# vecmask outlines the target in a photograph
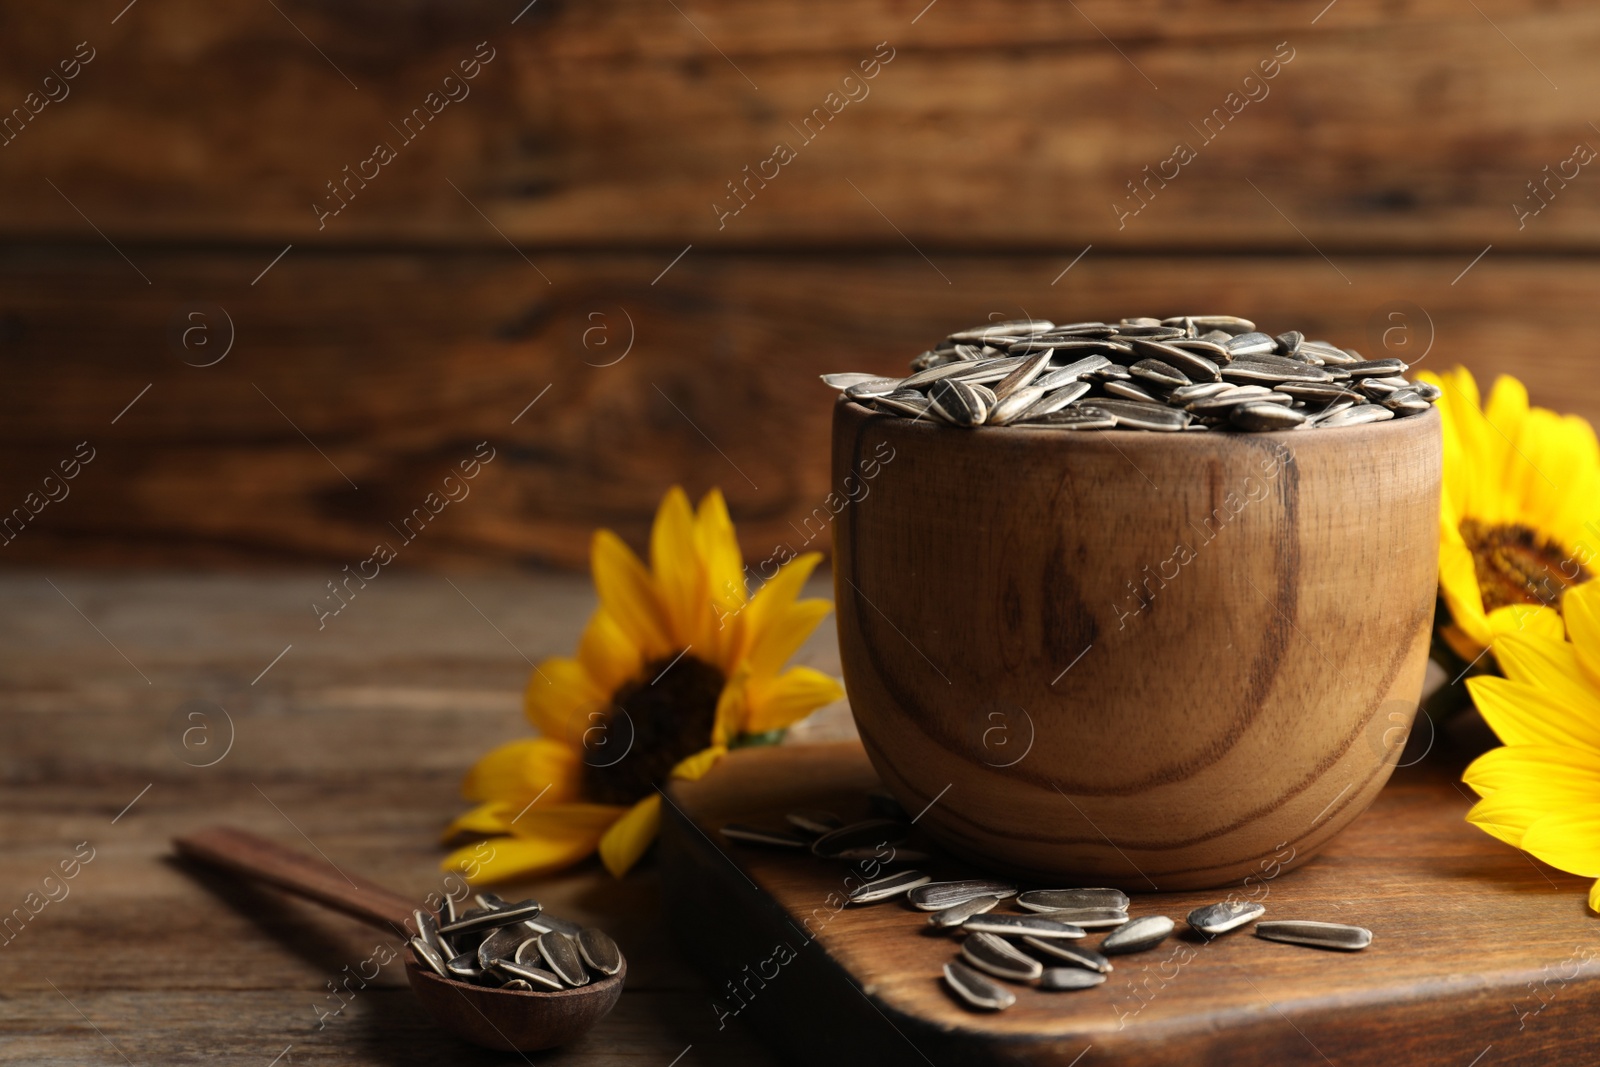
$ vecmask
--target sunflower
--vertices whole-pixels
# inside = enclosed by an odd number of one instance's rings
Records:
[[[1600,879],[1600,585],[1590,584],[1567,589],[1561,600],[1561,613],[1542,607],[1529,610],[1526,630],[1499,635],[1494,650],[1505,677],[1479,676],[1467,682],[1477,708],[1504,744],[1475,759],[1463,778],[1482,798],[1470,811],[1467,819],[1487,832],[1566,872]],[[1589,907],[1600,911],[1600,881],[1589,892]]]
[[[698,779],[730,748],[781,731],[844,694],[837,680],[807,667],[782,668],[832,607],[826,599],[796,599],[821,556],[813,552],[790,559],[753,595],[747,595],[743,562],[723,497],[713,489],[695,510],[676,486],[663,499],[652,526],[648,569],[614,532],[599,529],[591,542],[592,573],[600,604],[581,635],[576,658],[549,658],[534,668],[525,695],[525,714],[541,736],[509,742],[489,752],[464,777],[463,796],[477,805],[450,824],[444,840],[489,837],[491,847],[468,845],[445,858],[443,869],[467,871],[476,883],[535,876],[573,864],[597,850],[611,873],[622,875],[653,841],[659,824],[661,788],[669,778]]]
[[[1463,661],[1476,662],[1500,633],[1519,632],[1526,626],[1530,607],[1560,610],[1563,592],[1590,579],[1600,539],[1600,451],[1593,428],[1584,419],[1529,406],[1525,387],[1513,377],[1498,377],[1485,405],[1481,405],[1477,384],[1465,367],[1438,376],[1424,371],[1417,377],[1442,389],[1438,404],[1443,420],[1444,483],[1441,498],[1440,594],[1450,618],[1441,620],[1440,636]]]

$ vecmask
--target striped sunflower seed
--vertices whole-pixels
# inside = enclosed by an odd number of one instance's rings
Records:
[[[884,900],[907,893],[912,889],[930,882],[932,877],[920,871],[908,870],[899,872],[866,882],[849,890],[847,894],[848,902],[854,904],[871,903]]]
[[[1006,1009],[1015,1003],[1015,995],[966,964],[958,961],[945,964],[943,971],[945,983],[966,1006],[978,1010],[997,1011]]]
[[[985,421],[990,407],[989,403],[975,386],[962,379],[942,379],[931,388],[930,398],[939,411],[947,416],[950,421],[960,426],[973,427],[980,425]]]
[[[1279,920],[1256,923],[1255,934],[1261,938],[1280,942],[1346,951],[1358,951],[1367,947],[1372,941],[1372,932],[1364,927],[1316,921],[1296,920]]]
[[[1260,903],[1248,901],[1225,901],[1197,908],[1188,913],[1186,920],[1189,926],[1203,935],[1213,937],[1253,922],[1266,912]]]
[[[527,983],[528,988],[538,991],[555,991],[567,988],[566,984],[560,976],[545,968],[498,959],[493,967],[496,974],[509,977],[513,981],[521,981]],[[509,988],[509,983],[501,988]]]
[[[1345,427],[1383,421],[1394,418],[1394,412],[1378,404],[1367,403],[1354,406],[1348,409],[1337,412],[1317,424],[1321,427]]]
[[[452,977],[445,960],[435,946],[428,941],[421,937],[414,937],[410,939],[409,944],[417,960],[440,977],[445,978]]]
[[[951,929],[960,927],[973,916],[992,910],[1003,898],[997,895],[991,896],[980,896],[931,913],[927,923],[932,927],[940,929]]]
[[[574,937],[560,931],[550,930],[537,936],[538,950],[549,970],[555,974],[568,986],[576,987],[588,984],[591,978],[584,965]]]
[[[1021,940],[1043,962],[1057,967],[1063,962],[1104,974],[1114,969],[1111,961],[1104,955],[1067,941],[1041,939],[1025,935]]]
[[[1046,939],[1078,939],[1087,935],[1083,928],[1040,914],[978,914],[964,922],[964,928],[970,932],[982,932],[1008,937],[1030,936]]]
[[[970,965],[993,976],[1014,981],[1030,982],[1039,977],[1043,969],[1041,962],[1016,948],[1001,938],[989,933],[970,933],[962,943],[961,954],[964,961]]]
[[[1018,888],[1006,883],[992,880],[970,879],[968,880],[930,882],[911,889],[909,896],[910,903],[919,910],[930,911],[939,911],[979,898],[993,896],[1003,899],[1016,896]]]
[[[1189,377],[1176,367],[1157,359],[1146,358],[1138,361],[1130,366],[1130,372],[1135,378],[1140,379],[1164,390],[1175,389],[1192,383]]]
[[[1124,954],[1145,951],[1158,945],[1172,933],[1175,927],[1173,920],[1166,916],[1156,915],[1133,919],[1108,933],[1099,946],[1100,952],[1105,955]]]
[[[1019,894],[1017,903],[1026,909],[1044,912],[1068,909],[1103,908],[1126,911],[1131,902],[1126,894],[1117,888],[1077,888],[1032,890]]]
[[[1077,967],[1051,967],[1043,971],[1038,982],[1038,988],[1047,991],[1070,991],[1086,989],[1103,984],[1107,981],[1106,975],[1095,971]]]
[[[1262,401],[1246,402],[1230,410],[1229,419],[1235,425],[1243,429],[1256,432],[1292,429],[1299,427],[1307,420],[1305,415],[1281,404]]]

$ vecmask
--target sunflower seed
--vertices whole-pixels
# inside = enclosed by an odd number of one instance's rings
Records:
[[[1076,323],[1056,325],[1043,333],[1052,336],[1079,336],[1110,337],[1116,334],[1118,328],[1102,322],[1080,322]]]
[[[1047,991],[1071,991],[1091,988],[1105,983],[1107,979],[1105,974],[1091,970],[1075,967],[1053,967],[1044,970],[1039,979],[1038,988]]]
[[[796,829],[812,837],[817,837],[844,826],[843,820],[832,812],[816,810],[789,813],[785,817],[787,822]]]
[[[1046,350],[1028,356],[1013,370],[992,387],[997,401],[1002,401],[1018,390],[1028,385],[1047,369],[1050,359],[1051,350]]]
[[[1348,371],[1352,378],[1380,377],[1403,374],[1408,368],[1407,364],[1396,358],[1387,358],[1378,360],[1351,363],[1344,366],[1344,370]]]
[[[962,943],[961,954],[965,962],[993,976],[1016,981],[1032,981],[1041,974],[1043,967],[1039,961],[992,934],[975,932],[970,934]]]
[[[519,946],[537,935],[523,923],[496,928],[478,947],[477,954],[480,968],[488,970],[495,959],[514,959]]]
[[[997,895],[986,895],[977,897],[931,913],[928,919],[929,925],[936,928],[945,929],[960,927],[972,916],[987,912],[994,908],[1003,898]]]
[[[1365,948],[1371,943],[1373,935],[1370,930],[1356,926],[1316,921],[1279,920],[1259,922],[1255,928],[1256,935],[1261,938],[1274,941],[1347,951],[1357,951]]]
[[[1242,335],[1256,330],[1255,323],[1249,320],[1229,315],[1192,315],[1161,320],[1165,326],[1190,324],[1199,331],[1219,330],[1230,335]]]
[[[1295,399],[1324,404],[1347,398],[1358,401],[1364,399],[1359,393],[1354,392],[1347,387],[1333,382],[1285,382],[1274,387],[1273,391],[1285,394]]]
[[[930,882],[913,888],[908,895],[909,902],[919,910],[938,911],[984,897],[992,896],[1004,899],[1017,895],[1017,888],[1006,883],[989,880],[967,880]]]
[[[424,909],[414,909],[413,920],[419,937],[433,947],[443,960],[447,960],[456,955],[451,944],[439,934],[437,921],[433,913]]]
[[[1321,427],[1335,427],[1350,426],[1383,421],[1393,418],[1396,413],[1378,404],[1367,403],[1355,406],[1335,413],[1317,423]]]
[[[998,403],[990,413],[986,421],[988,425],[1000,426],[1009,424],[1024,416],[1045,394],[1045,390],[1037,386],[1027,386],[1016,390]]]
[[[1135,339],[1132,343],[1137,354],[1167,365],[1177,371],[1188,381],[1216,382],[1220,380],[1220,370],[1216,362],[1195,351],[1174,344]]]
[[[1136,429],[1167,431],[1181,430],[1190,420],[1187,413],[1165,407],[1156,403],[1147,403],[1124,400],[1107,399],[1094,401],[1092,406],[1095,410],[1108,413],[1115,417],[1118,426]]]
[[[1099,946],[1100,952],[1105,955],[1124,954],[1148,950],[1159,944],[1174,931],[1175,924],[1169,917],[1157,915],[1134,919],[1109,932]]]
[[[545,913],[534,919],[526,921],[523,925],[537,934],[553,931],[573,937],[577,937],[583,928],[580,924]]]
[[[1186,337],[1186,330],[1181,327],[1167,327],[1154,322],[1136,324],[1125,322],[1116,329],[1118,336],[1126,338],[1142,338],[1154,340],[1161,340]]]
[[[448,936],[458,933],[482,930],[509,925],[539,916],[541,909],[539,902],[529,899],[513,904],[506,904],[494,910],[480,909],[471,910],[456,922],[439,927],[439,933]]]
[[[1014,914],[981,914],[973,917],[964,924],[965,930],[1011,937],[1016,937],[1025,935],[1050,939],[1075,939],[1085,937],[1085,929],[1039,914],[1026,915]]]
[[[1333,380],[1333,375],[1326,369],[1275,356],[1260,355],[1236,360],[1220,369],[1223,380],[1244,383],[1276,383],[1296,381],[1320,382]]]
[[[1131,376],[1128,367],[1113,362],[1087,373],[1086,377],[1099,382],[1122,381],[1130,380]]]
[[[862,401],[886,395],[901,388],[901,379],[887,378],[875,378],[852,385],[844,390],[844,396],[851,400]]]
[[[946,984],[964,1004],[974,1009],[994,1011],[1003,1010],[1015,1003],[1015,995],[962,962],[956,961],[944,965],[943,971]]]
[[[448,924],[456,922],[461,916],[457,902],[454,897],[446,893],[443,898],[439,919],[439,924]]]
[[[1224,344],[1196,337],[1176,339],[1162,343],[1173,348],[1203,356],[1215,365],[1225,364],[1232,358]]]
[[[1295,428],[1306,422],[1306,416],[1281,404],[1257,401],[1243,404],[1232,409],[1229,414],[1230,421],[1240,428],[1255,432],[1291,429]]]
[[[539,952],[551,971],[569,986],[575,987],[587,984],[591,980],[581,958],[575,938],[559,931],[551,930],[539,935],[537,941]]]
[[[506,991],[527,992],[533,989],[532,985],[524,979],[520,978],[514,978],[504,983],[500,988]]]
[[[850,890],[847,894],[848,902],[858,904],[882,901],[905,893],[918,886],[925,885],[931,881],[931,876],[919,871],[908,870],[899,872],[866,882]]]
[[[941,380],[957,380],[975,384],[985,384],[1002,380],[1027,361],[1028,357],[1005,357],[985,359],[968,364],[962,371]]]
[[[900,389],[916,389],[925,387],[940,379],[974,371],[981,365],[969,360],[959,360],[922,370],[900,381]]]
[[[1442,390],[1437,386],[1429,382],[1420,382],[1413,385],[1414,390],[1424,399],[1429,401],[1430,403],[1439,399],[1442,395]]]
[[[870,819],[847,825],[823,835],[811,843],[810,849],[814,855],[825,858],[848,858],[841,855],[847,850],[867,849],[872,850],[903,841],[909,836],[910,827],[898,821],[885,819]]]
[[[512,962],[527,966],[540,966],[543,962],[543,958],[538,949],[537,934],[518,945],[512,958]]]
[[[538,991],[554,991],[564,989],[567,985],[560,976],[545,968],[504,960],[496,960],[494,970],[497,974],[511,976],[512,981],[523,981],[531,988]],[[509,983],[501,988],[510,988]]]
[[[1252,331],[1231,338],[1223,345],[1234,359],[1250,356],[1276,353],[1278,347],[1275,339],[1264,333]]]
[[[620,971],[622,964],[622,956],[620,950],[614,941],[602,931],[591,927],[585,927],[577,937],[577,946],[584,963],[592,970],[606,976],[614,975]]]
[[[1279,353],[1287,357],[1293,357],[1305,340],[1304,334],[1296,330],[1290,330],[1278,335],[1274,338]]]
[[[791,834],[782,831],[765,829],[742,824],[728,824],[721,827],[720,833],[724,838],[746,844],[753,844],[779,848],[803,849],[807,847],[807,843]]]
[[[1039,909],[1036,907],[1030,910],[1036,910],[1054,920],[1085,929],[1102,929],[1120,926],[1128,922],[1129,918],[1125,909],[1102,907]]]
[[[1025,935],[1021,940],[1024,945],[1034,950],[1043,962],[1058,966],[1062,960],[1073,965],[1102,973],[1109,973],[1114,967],[1106,956],[1067,941],[1041,939]]]
[[[930,398],[942,413],[957,425],[971,427],[981,425],[987,417],[989,405],[973,385],[961,379],[942,379],[931,388]]]
[[[1189,926],[1205,936],[1216,936],[1252,922],[1265,913],[1265,907],[1257,902],[1241,901],[1225,901],[1197,908],[1188,913],[1186,920]]]
[[[1090,391],[1091,387],[1088,382],[1076,381],[1046,393],[1022,414],[1021,420],[1032,420],[1061,410]]]
[[[470,982],[478,981],[484,977],[484,973],[479,963],[475,953],[464,953],[448,961],[446,965],[449,977]]]
[[[422,963],[440,977],[447,978],[451,977],[446,962],[434,945],[421,937],[412,937],[409,943],[415,957]]]
[[[1131,381],[1111,381],[1104,383],[1103,389],[1109,396],[1140,403],[1154,405],[1162,402],[1142,386]]]
[[[1147,358],[1139,360],[1129,367],[1131,375],[1163,389],[1175,389],[1192,383],[1189,377],[1175,367],[1160,360]]]
[[[854,386],[888,380],[881,376],[857,372],[822,374],[820,379],[830,387],[840,391],[844,391]]]
[[[1117,424],[1117,419],[1108,412],[1092,411],[1074,407],[1069,407],[1063,410],[1050,413],[1015,424],[1020,427],[1036,427],[1044,429],[1094,430],[1114,428]]]
[[[1046,332],[1054,328],[1054,324],[1048,320],[1029,319],[1008,320],[950,334],[947,339],[953,341],[980,341],[989,336],[1024,335]]]
[[[1407,390],[1397,391],[1382,401],[1383,406],[1393,411],[1398,415],[1410,415],[1419,414],[1428,410],[1432,405],[1413,390]]]
[[[1240,387],[1224,382],[1217,381],[1197,383],[1177,388],[1167,395],[1167,403],[1180,406],[1186,405],[1194,401],[1226,393]]]
[[[1019,895],[1017,901],[1019,905],[1030,910],[1045,912],[1067,909],[1099,908],[1125,911],[1131,902],[1125,893],[1115,888],[1070,888],[1031,890]]]
[[[1050,369],[1035,380],[1034,384],[1049,390],[1078,381],[1095,372],[1111,366],[1111,362],[1105,355],[1096,355],[1077,360],[1061,367]]]

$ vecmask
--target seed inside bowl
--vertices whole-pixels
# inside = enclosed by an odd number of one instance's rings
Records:
[[[1012,320],[959,330],[911,361],[911,374],[899,379],[855,372],[822,375],[823,381],[857,402],[905,419],[938,421],[961,427],[1011,426],[1063,431],[1117,428],[1158,432],[1213,431],[1246,433],[1347,427],[1424,414],[1440,396],[1438,388],[1404,378],[1408,365],[1395,358],[1368,360],[1358,352],[1290,330],[1273,336],[1257,330],[1252,321],[1230,315],[1191,315],[1165,318],[1126,318],[1117,323],[1085,322],[1058,325],[1048,320]]]

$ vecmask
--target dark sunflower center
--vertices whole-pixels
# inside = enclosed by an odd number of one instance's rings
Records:
[[[591,730],[588,736],[605,743],[584,745],[584,795],[593,801],[610,804],[631,804],[650,794],[659,785],[664,784],[673,766],[709,745],[718,701],[725,680],[720,670],[688,654],[648,662],[639,678],[625,684],[614,695],[601,732]]]
[[[1590,580],[1592,574],[1557,543],[1520,524],[1488,525],[1471,518],[1462,520],[1460,531],[1474,558],[1476,574],[1485,612],[1513,604],[1536,604],[1559,609],[1561,593],[1567,588]]]

